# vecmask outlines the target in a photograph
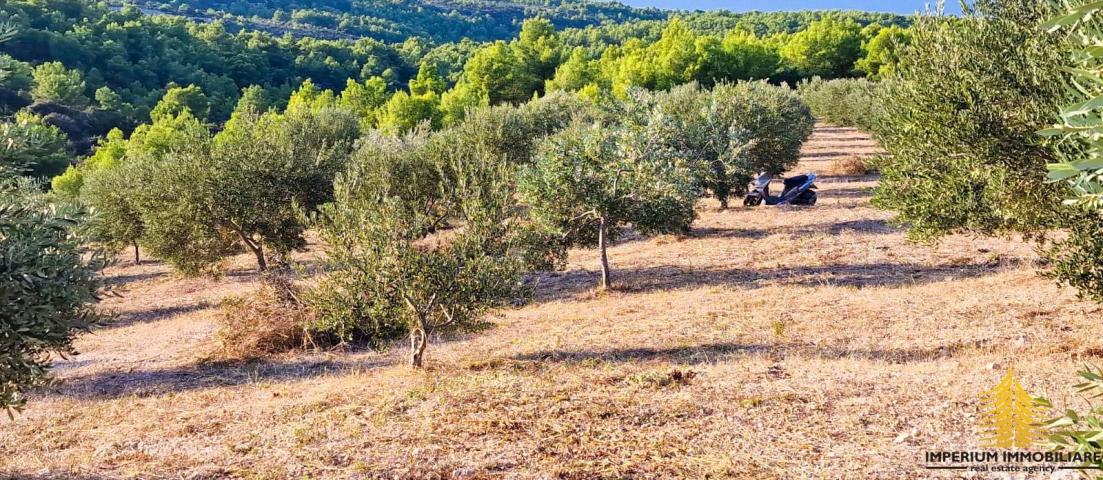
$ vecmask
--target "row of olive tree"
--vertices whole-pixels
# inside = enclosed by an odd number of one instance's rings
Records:
[[[865,79],[843,79],[825,80],[817,77],[799,83],[797,89],[799,95],[811,109],[816,118],[830,123],[834,125],[852,127],[876,134],[883,112],[881,93],[884,87],[891,79],[876,82]]]
[[[478,329],[483,311],[525,297],[524,272],[559,264],[569,246],[597,246],[600,251],[601,289],[612,285],[607,246],[628,227],[644,235],[687,232],[695,216],[694,205],[707,188],[725,197],[755,171],[781,172],[797,161],[800,145],[811,132],[812,118],[806,106],[785,89],[758,83],[719,86],[710,92],[691,85],[660,94],[633,90],[624,101],[612,99],[597,106],[565,93],[553,94],[520,107],[494,107],[470,112],[462,124],[434,134],[423,128],[397,138],[373,133],[363,139],[344,172],[336,177],[334,201],[320,208],[316,224],[327,246],[328,274],[303,297],[315,316],[311,330],[340,339],[379,342],[409,334],[412,365],[421,365],[429,337],[435,332]]]
[[[1081,296],[1103,302],[1103,201],[1103,162],[1099,161],[1103,146],[1103,85],[1099,49],[1103,34],[1095,17],[1103,8],[1098,2],[1040,2],[1033,0],[978,0],[975,11],[959,19],[920,17],[913,28],[913,41],[897,69],[897,76],[885,85],[884,115],[878,132],[890,154],[882,160],[883,178],[874,201],[898,212],[898,220],[909,226],[912,237],[931,240],[955,232],[990,234],[1019,232],[1044,242],[1050,277],[1076,288]],[[1095,406],[1086,412],[1072,411],[1045,423],[1050,447],[1077,451],[1098,452],[1103,411]],[[1084,368],[1077,393],[1095,396],[1103,391],[1103,373],[1096,368]],[[1055,241],[1050,232],[1064,232]],[[1048,401],[1040,400],[1042,407],[1053,407]]]
[[[415,364],[420,364],[427,339],[435,330],[477,327],[481,312],[522,294],[522,273],[559,264],[570,246],[598,246],[601,251],[601,288],[612,286],[607,247],[628,226],[644,234],[686,232],[694,219],[694,205],[704,191],[713,191],[723,205],[757,172],[779,173],[793,166],[813,124],[809,109],[788,89],[757,83],[739,83],[704,90],[693,84],[660,93],[631,89],[624,100],[605,96],[596,104],[580,95],[558,92],[524,104],[470,109],[458,125],[433,133],[427,123],[400,137],[373,130],[361,137],[358,118],[347,110],[303,97],[284,112],[263,111],[247,93],[226,126],[215,135],[191,114],[186,102],[165,100],[165,113],[127,138],[110,136],[78,176],[77,196],[94,209],[90,229],[104,244],[141,246],[184,273],[195,274],[218,266],[222,259],[246,250],[254,254],[259,269],[305,245],[304,231],[315,226],[327,248],[330,269],[319,287],[301,296],[313,314],[311,337],[381,342],[403,334],[411,335]]]
[[[462,124],[441,132],[430,132],[426,124],[398,138],[370,131],[334,183],[334,200],[320,208],[315,223],[326,247],[328,269],[319,285],[302,296],[314,315],[311,331],[343,341],[356,340],[377,344],[405,334],[411,339],[410,364],[421,367],[430,336],[439,332],[473,330],[485,325],[481,317],[486,310],[524,297],[528,290],[523,281],[524,272],[553,265],[563,256],[562,240],[541,229],[518,203],[517,170],[530,163],[541,139],[567,127],[570,122],[593,117],[593,109],[575,96],[557,93],[518,107],[502,106],[472,110]]]

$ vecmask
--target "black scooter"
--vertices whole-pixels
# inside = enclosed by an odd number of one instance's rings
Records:
[[[815,205],[817,200],[816,186],[814,182],[818,175],[811,173],[783,179],[784,188],[780,196],[774,197],[769,195],[769,186],[773,178],[771,174],[762,173],[755,181],[750,192],[744,199],[744,206],[758,206],[764,203],[768,205]]]

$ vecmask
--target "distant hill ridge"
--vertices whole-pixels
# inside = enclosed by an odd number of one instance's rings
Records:
[[[389,43],[399,43],[411,37],[419,37],[437,44],[460,41],[465,38],[480,42],[508,39],[516,36],[524,19],[536,16],[547,18],[559,29],[594,29],[629,24],[631,29],[646,32],[659,30],[658,23],[676,15],[686,17],[692,27],[703,33],[715,33],[740,26],[753,30],[760,35],[796,31],[829,12],[692,12],[633,7],[616,2],[573,0],[291,0],[282,1],[261,0],[141,0],[124,3],[138,5],[144,13],[182,15],[194,21],[222,21],[232,29],[262,30],[270,33],[330,39],[372,38]],[[906,24],[906,17],[890,14],[855,12],[846,12],[861,23]]]

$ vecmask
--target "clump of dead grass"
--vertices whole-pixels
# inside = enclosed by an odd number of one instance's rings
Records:
[[[631,385],[644,388],[664,388],[672,386],[682,386],[687,385],[697,376],[697,372],[690,370],[680,370],[676,368],[668,372],[649,370],[630,375],[624,381]]]
[[[226,298],[222,301],[217,319],[219,324],[218,335],[220,346],[217,356],[223,360],[247,360],[305,348],[313,343],[306,327],[311,319],[310,313],[298,298],[296,288],[288,276],[278,273],[269,273],[265,278],[260,288],[251,294]]]
[[[833,161],[830,167],[830,174],[838,176],[862,176],[871,173],[873,169],[870,164],[861,157],[856,155],[852,155]]]

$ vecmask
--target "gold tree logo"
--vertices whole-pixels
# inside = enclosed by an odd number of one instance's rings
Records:
[[[979,425],[982,447],[987,448],[1030,448],[1039,437],[1040,433],[1035,421],[1033,409],[1033,399],[1022,387],[1014,375],[1012,368],[994,388],[981,394]]]

